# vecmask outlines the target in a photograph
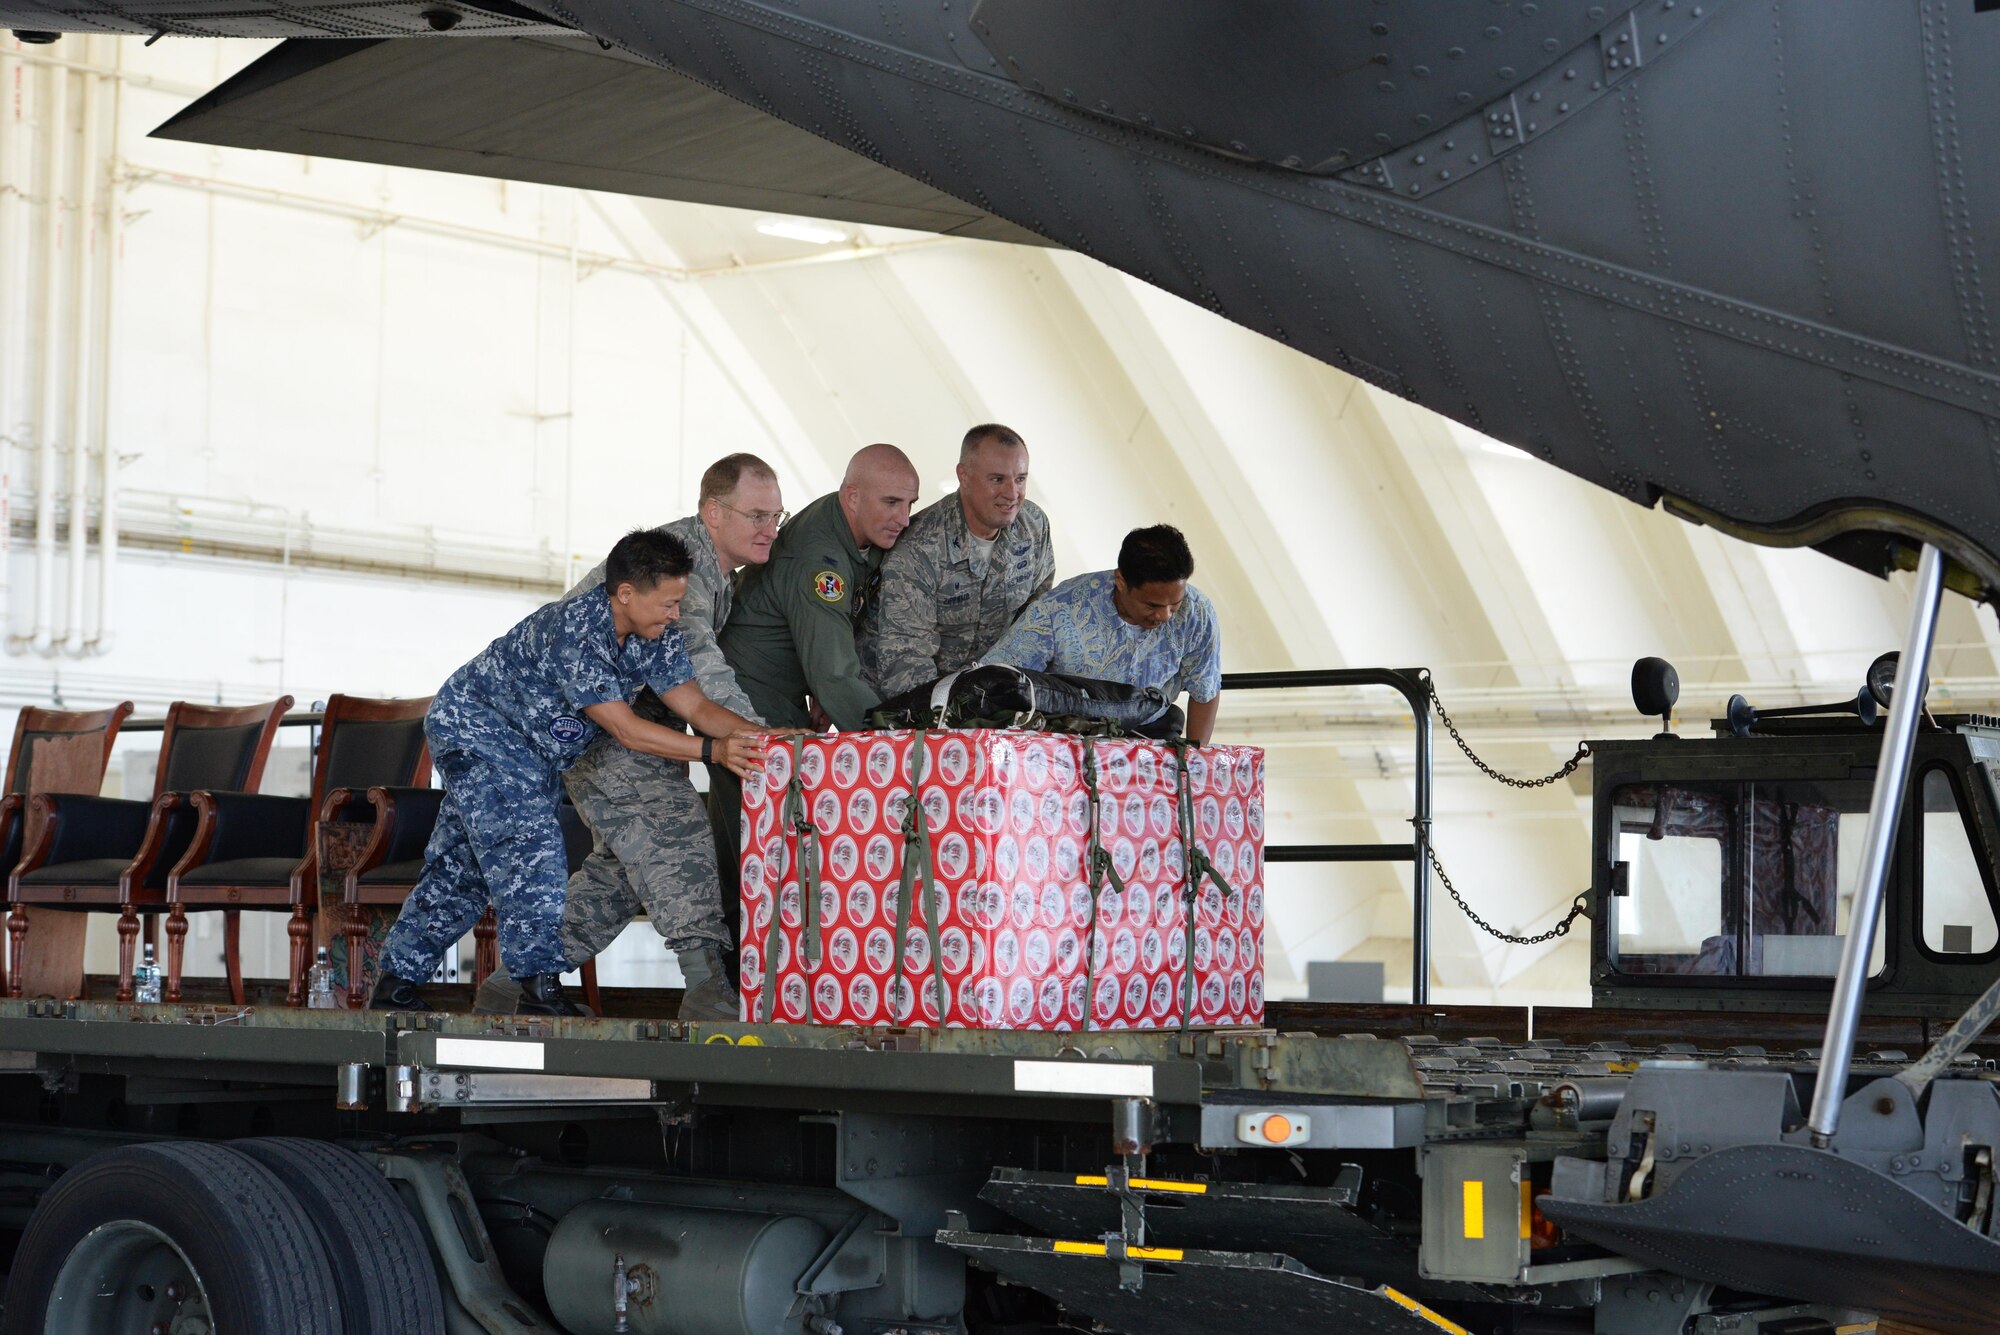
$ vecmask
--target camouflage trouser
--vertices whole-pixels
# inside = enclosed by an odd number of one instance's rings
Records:
[[[383,968],[409,980],[426,981],[451,945],[471,929],[490,901],[497,910],[500,954],[507,972],[515,978],[563,971],[558,931],[562,919],[567,865],[557,811],[561,793],[557,773],[523,744],[517,750],[497,745],[478,755],[455,749],[436,750],[433,762],[447,789],[426,852],[424,870],[390,933],[383,952]]]
[[[733,940],[725,922],[707,811],[690,781],[687,765],[631,751],[608,740],[595,746],[564,777],[573,802],[593,833],[593,846],[587,861],[570,877],[561,928],[563,951],[572,968],[581,965],[607,947],[638,914],[644,911],[667,947],[676,951],[712,944],[729,949]]]

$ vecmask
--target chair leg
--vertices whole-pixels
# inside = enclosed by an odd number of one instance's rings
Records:
[[[135,956],[141,925],[135,908],[129,904],[122,907],[117,927],[119,942],[118,951],[119,982],[116,995],[117,1002],[129,1003],[133,1000]]]
[[[21,997],[23,989],[22,980],[25,961],[25,944],[29,928],[29,920],[24,906],[17,903],[9,915],[7,927],[11,948],[11,968],[7,981],[6,995],[11,998]]]
[[[310,954],[310,943],[313,927],[304,905],[300,904],[294,906],[287,930],[290,941],[290,959],[287,998],[287,1006],[297,1008],[305,1003],[305,980]]]
[[[585,1003],[598,1017],[604,1014],[599,985],[595,958],[583,962],[580,968]]]
[[[498,968],[497,931],[497,920],[495,908],[489,906],[474,926],[475,952],[472,983],[475,989],[492,973]]]
[[[240,910],[228,909],[224,911],[224,940],[226,973],[232,1003],[239,1006],[247,1004],[240,953]]]
[[[163,996],[166,1002],[178,1003],[182,996],[182,980],[184,964],[185,940],[189,927],[183,905],[176,903],[169,911],[165,930],[167,941],[166,949],[167,965],[166,981]]]
[[[368,930],[366,914],[360,904],[350,903],[345,908],[346,920],[342,928],[346,946],[348,987],[347,1004],[349,1009],[358,1010],[365,1007],[370,990],[369,981],[363,977],[363,950]]]

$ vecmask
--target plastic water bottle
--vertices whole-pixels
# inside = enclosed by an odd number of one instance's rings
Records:
[[[328,947],[317,947],[315,962],[309,971],[307,983],[307,1007],[311,1009],[337,1009],[333,979],[333,968],[330,961]]]
[[[156,961],[154,945],[147,943],[143,947],[143,960],[133,972],[134,1002],[156,1004],[162,1001],[162,972]]]

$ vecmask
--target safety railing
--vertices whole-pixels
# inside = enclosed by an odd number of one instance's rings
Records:
[[[1413,863],[1412,1004],[1428,1004],[1429,985],[1430,859],[1433,754],[1431,721],[1433,688],[1428,668],[1388,669],[1296,670],[1223,674],[1223,691],[1243,691],[1343,687],[1384,687],[1398,692],[1409,706],[1415,727],[1414,795],[1411,842],[1403,843],[1284,844],[1266,846],[1265,863],[1332,863],[1409,861]]]

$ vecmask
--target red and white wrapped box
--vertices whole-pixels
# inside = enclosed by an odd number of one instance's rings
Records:
[[[867,732],[769,742],[764,775],[743,785],[741,1018],[765,1020],[765,963],[776,945],[778,964],[771,1022],[934,1027],[941,1021],[927,912],[935,909],[949,1027],[1075,1031],[1084,1028],[1085,988],[1093,991],[1092,1030],[1172,1028],[1183,1024],[1190,936],[1177,750],[1155,742],[983,729]],[[1253,747],[1211,746],[1187,751],[1187,797],[1195,844],[1230,890],[1205,877],[1195,900],[1191,1024],[1209,1027],[1261,1024],[1263,1015],[1263,751]],[[905,938],[902,988],[891,988],[913,758],[920,735],[924,752],[919,784],[934,873],[933,903],[916,893]],[[818,833],[820,959],[808,963],[799,875],[800,839],[784,817],[796,750],[803,805]],[[1085,773],[1085,746],[1093,752],[1098,779],[1099,839],[1125,885],[1123,894],[1105,877],[1096,903],[1095,969],[1085,970],[1091,933],[1090,806]]]

